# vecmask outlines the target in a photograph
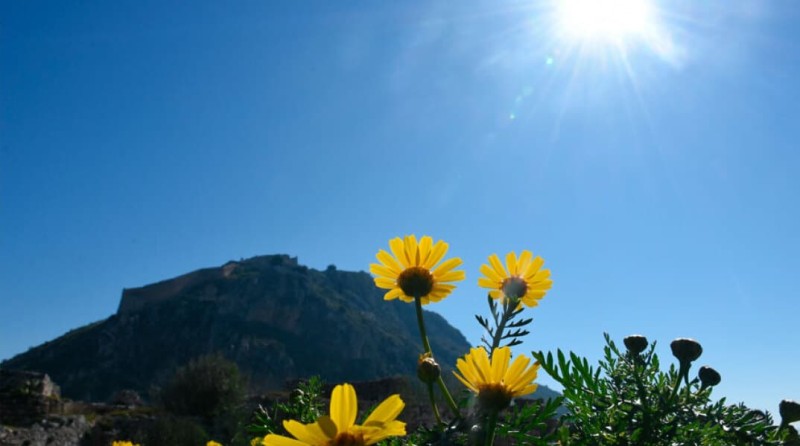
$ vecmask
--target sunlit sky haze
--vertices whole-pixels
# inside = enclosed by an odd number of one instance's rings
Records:
[[[534,311],[532,333],[517,351],[566,349],[597,360],[607,331],[617,340],[636,332],[658,341],[665,364],[672,358],[667,345],[675,337],[696,337],[705,349],[699,365],[711,365],[723,374],[716,395],[775,412],[780,398],[800,399],[798,292],[800,132],[800,8],[791,0],[596,1],[608,7],[590,12],[584,1],[224,2],[123,1],[0,1],[0,358],[8,358],[75,328],[115,313],[122,288],[140,286],[197,269],[261,254],[286,253],[317,269],[365,270],[391,238],[413,233],[446,240],[464,263],[467,279],[447,300],[427,308],[441,313],[476,345],[481,335],[472,315],[486,312],[484,290],[477,288],[478,270],[489,254],[528,249],[545,258],[554,287]]]

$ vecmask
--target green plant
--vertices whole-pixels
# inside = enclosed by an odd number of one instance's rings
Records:
[[[254,437],[262,437],[268,434],[285,434],[282,424],[282,420],[292,419],[305,423],[313,423],[322,413],[323,405],[322,398],[323,382],[319,376],[313,376],[307,380],[300,381],[297,386],[291,393],[287,402],[275,402],[271,407],[266,408],[260,405],[252,415],[252,421],[246,427],[247,433]]]
[[[556,398],[543,401],[533,401],[517,402],[498,423],[497,431],[500,436],[515,440],[518,444],[533,445],[546,445],[553,444],[557,434],[557,428],[559,424],[556,414],[562,403],[563,398]]]
[[[654,343],[647,348],[647,340],[640,336],[626,338],[627,351],[622,353],[606,333],[604,355],[597,367],[590,366],[587,360],[574,354],[533,352],[534,356],[546,372],[563,386],[564,403],[569,412],[562,420],[563,426],[557,433],[561,444],[621,445],[781,445],[786,431],[775,426],[769,414],[749,409],[743,405],[727,405],[724,398],[714,402],[711,398],[713,386],[719,382],[719,374],[711,368],[703,368],[699,378],[688,379],[691,364],[703,352],[698,342],[681,338],[673,342],[672,350],[679,362],[678,367],[672,364],[666,372],[662,371]]]
[[[159,418],[148,431],[146,440],[144,443],[148,446],[190,446],[205,445],[210,438],[202,426],[193,420],[181,417],[168,416]]]
[[[543,269],[544,260],[528,251],[507,253],[504,264],[494,253],[480,269],[479,287],[488,289],[490,317],[475,316],[486,333],[481,340],[483,344],[457,360],[455,378],[468,389],[469,397],[458,404],[448,389],[428,338],[422,306],[445,299],[464,277],[459,257],[443,260],[449,245],[425,235],[419,240],[413,235],[389,240],[390,251],[379,250],[376,263],[369,265],[377,287],[387,290],[383,299],[414,303],[423,353],[417,359],[417,377],[426,387],[435,423],[408,433],[399,416],[403,403],[380,407],[359,425],[354,424],[357,408],[355,391],[346,383],[336,388],[351,388],[351,398],[332,397],[331,416],[321,415],[318,404],[319,388],[309,391],[308,384],[294,392],[288,403],[277,403],[269,409],[259,408],[249,429],[255,443],[267,446],[306,445],[314,446],[429,445],[492,445],[496,444],[633,446],[722,445],[798,446],[800,439],[790,423],[800,420],[800,403],[786,400],[781,403],[781,426],[775,426],[770,414],[710,399],[714,387],[721,381],[720,373],[709,367],[701,367],[697,377],[690,379],[691,366],[702,355],[702,345],[691,339],[675,339],[670,348],[679,362],[663,372],[654,348],[643,335],[628,336],[624,341],[627,351],[621,352],[606,333],[604,355],[596,367],[576,354],[533,352],[534,364],[523,354],[513,355],[510,348],[520,345],[532,320],[523,316],[524,309],[536,307],[552,286],[549,269]],[[544,401],[522,400],[537,390],[536,380],[540,367],[564,387],[563,396]],[[438,409],[434,383],[451,412],[443,414]],[[293,438],[279,436],[285,432],[280,420],[290,418],[300,421],[286,423]],[[557,416],[566,407],[567,415]]]
[[[243,402],[244,398],[245,384],[236,364],[218,354],[203,356],[193,360],[183,367],[179,368],[169,383],[165,386],[160,395],[161,402],[167,410],[174,414],[201,417],[209,424],[219,415],[233,410]]]

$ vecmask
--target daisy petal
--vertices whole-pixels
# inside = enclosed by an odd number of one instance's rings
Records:
[[[384,300],[393,300],[398,298],[402,295],[402,291],[398,288],[394,288],[390,290],[384,295]]]
[[[383,424],[395,420],[405,406],[405,404],[399,395],[395,394],[386,399],[377,407],[373,411],[365,421],[364,425],[370,425],[370,423],[379,423]]]
[[[461,376],[458,373],[454,372],[455,377],[460,381],[470,390],[475,393],[478,393],[478,388],[474,386],[471,382],[465,379]]]
[[[480,268],[480,272],[482,273],[490,280],[497,283],[497,286],[500,286],[505,278],[506,277],[500,276],[491,266],[484,264]]]
[[[526,274],[527,270],[531,263],[532,259],[532,252],[524,249],[521,253],[517,263],[518,270],[517,274],[522,276]]]
[[[454,268],[455,268],[462,264],[462,260],[456,257],[455,258],[451,258],[443,262],[432,272],[434,276],[438,276],[446,273]]]
[[[491,378],[493,382],[502,382],[507,370],[510,357],[510,348],[506,347],[502,347],[494,350],[492,355],[491,362],[492,371]]]
[[[515,252],[509,252],[506,256],[506,264],[508,268],[508,271],[511,276],[515,276],[518,275],[517,266],[517,260]]]
[[[279,435],[269,434],[263,439],[262,444],[269,446],[308,446],[308,444],[294,439]]]
[[[443,241],[439,241],[432,246],[431,253],[424,265],[420,265],[428,269],[432,269],[437,263],[439,263],[446,253],[448,249],[448,244]]]
[[[404,244],[405,248],[405,252],[410,266],[418,266],[420,262],[418,248],[417,250],[418,244],[416,238],[413,234],[405,237]]]
[[[492,289],[496,288],[500,285],[495,281],[487,278],[482,277],[478,279],[478,284],[480,287]]]
[[[354,425],[357,413],[357,401],[355,391],[351,384],[342,384],[335,387],[332,393],[330,404],[330,416],[337,428],[338,432],[346,431]]]
[[[532,279],[539,270],[544,264],[544,260],[540,257],[537,257],[533,259],[525,275],[525,279]]]
[[[396,277],[400,274],[397,273],[392,269],[381,264],[370,264],[370,272],[377,276],[387,277],[386,278]]]
[[[496,253],[489,256],[489,260],[492,267],[501,278],[506,278],[510,276],[500,261]]]
[[[375,285],[380,288],[387,289],[391,289],[397,287],[397,285],[396,280],[388,278],[382,277],[378,277],[374,279]]]
[[[450,271],[437,277],[437,280],[441,282],[452,282],[461,281],[465,279],[465,272],[460,270],[456,271]]]
[[[310,444],[324,444],[332,439],[325,435],[320,427],[317,423],[313,423],[306,425],[294,420],[286,420],[283,424],[285,430],[302,442]]]
[[[409,261],[405,253],[405,248],[403,240],[398,237],[389,241],[391,251],[395,257],[399,262],[404,269],[412,266]]]
[[[376,259],[382,264],[388,268],[389,268],[398,275],[401,273],[404,268],[402,266],[394,257],[386,251],[381,249],[376,255]]]
[[[419,265],[424,267],[425,264],[427,264],[428,259],[431,255],[432,239],[430,236],[423,236],[420,241],[418,248],[420,258]]]

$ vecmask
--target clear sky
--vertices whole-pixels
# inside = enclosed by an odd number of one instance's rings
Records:
[[[800,399],[798,309],[800,141],[800,5],[794,0],[604,0],[605,10],[557,8],[551,1],[205,1],[0,1],[0,359],[115,313],[123,287],[137,287],[200,268],[261,254],[288,253],[316,269],[364,270],[391,238],[411,233],[444,239],[464,262],[467,278],[446,301],[427,307],[444,315],[475,344],[481,335],[472,314],[485,312],[485,292],[477,287],[478,268],[490,254],[529,249],[544,257],[553,274],[554,287],[534,312],[533,332],[518,352],[563,348],[597,360],[606,330],[617,340],[636,332],[658,341],[666,363],[671,361],[668,345],[674,337],[696,337],[706,349],[699,363],[714,366],[724,377],[716,394],[776,413],[780,398]]]

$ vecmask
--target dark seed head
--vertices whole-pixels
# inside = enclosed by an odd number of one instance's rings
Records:
[[[397,283],[405,295],[411,297],[420,297],[427,296],[432,290],[434,286],[434,280],[433,276],[429,270],[425,268],[415,266],[408,268],[401,272],[397,279]]]
[[[721,379],[721,375],[714,369],[708,366],[701,366],[698,372],[698,375],[701,382],[701,385],[703,388],[715,386],[720,383]]]
[[[502,290],[505,296],[510,299],[517,299],[521,298],[526,295],[527,291],[527,284],[524,279],[520,277],[513,276],[504,280],[502,286]]]
[[[633,355],[637,355],[646,349],[648,345],[648,341],[646,337],[641,335],[631,335],[626,337],[625,337],[623,341],[626,347]]]
[[[488,413],[496,413],[506,408],[511,404],[512,396],[508,391],[505,385],[501,384],[487,384],[479,388],[478,401],[480,408]]]
[[[338,433],[334,439],[328,443],[332,446],[363,446],[365,442],[361,433],[356,434],[352,434],[348,432],[342,432]]]
[[[695,340],[687,338],[678,338],[671,342],[671,349],[674,356],[682,363],[691,363],[700,357],[702,353],[702,346]]]
[[[800,403],[792,400],[782,400],[779,405],[779,412],[781,416],[782,420],[782,424],[787,424],[795,422],[800,420]]]

